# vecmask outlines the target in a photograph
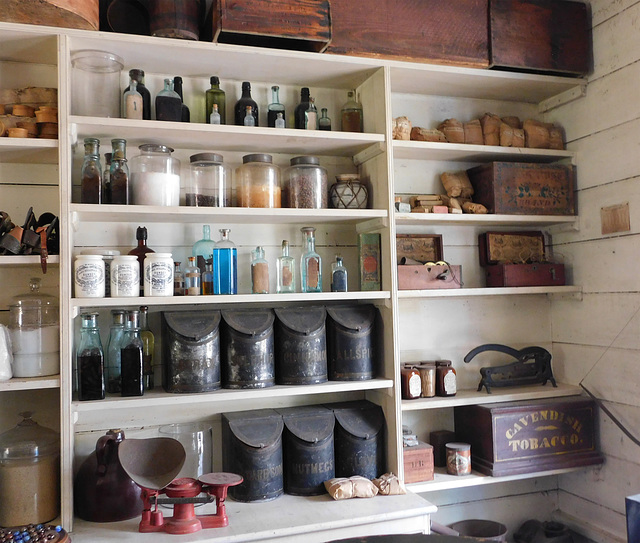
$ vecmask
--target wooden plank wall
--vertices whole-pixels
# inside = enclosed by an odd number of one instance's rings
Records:
[[[640,0],[593,0],[591,4],[594,47],[594,72],[589,76],[586,97],[550,112],[550,118],[566,127],[569,148],[578,152],[578,200],[580,219],[580,231],[560,233],[554,237],[557,253],[562,253],[572,269],[574,282],[584,287],[583,301],[568,300],[554,301],[552,305],[553,351],[556,358],[557,379],[576,384],[582,382],[616,414],[636,436],[640,435],[640,276],[637,265],[640,234],[640,104],[638,92],[640,73]],[[615,426],[606,415],[600,413],[600,444],[606,460],[602,468],[593,472],[570,474],[560,478],[559,506],[562,511],[581,520],[593,538],[602,541],[626,541],[624,497],[640,492],[640,449]],[[629,203],[631,231],[605,235],[601,233],[600,208],[625,203]]]

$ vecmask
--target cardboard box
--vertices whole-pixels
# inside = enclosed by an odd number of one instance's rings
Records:
[[[404,482],[407,483],[430,481],[434,479],[433,448],[430,444],[419,442],[418,446],[408,447],[403,447],[404,471]]]
[[[380,234],[370,233],[365,234],[358,234],[359,273],[360,286],[360,290],[365,291],[374,291],[381,290],[381,259]]]

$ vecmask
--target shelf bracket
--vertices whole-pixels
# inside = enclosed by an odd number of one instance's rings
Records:
[[[358,166],[372,159],[381,154],[385,151],[385,143],[380,142],[370,146],[363,150],[353,156],[354,165]]]
[[[586,96],[586,92],[587,84],[584,82],[568,90],[542,101],[538,105],[538,113],[545,113],[563,105],[567,104],[580,98]]]
[[[377,218],[358,223],[356,226],[357,233],[365,233],[379,231],[384,229],[388,227],[388,217],[380,217],[382,218]]]

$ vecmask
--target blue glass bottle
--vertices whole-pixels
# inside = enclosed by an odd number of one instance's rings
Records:
[[[303,293],[316,292],[322,292],[322,281],[321,258],[319,254],[315,251],[315,227],[303,227],[301,230],[303,238],[303,253],[301,259],[301,290]]]
[[[192,256],[196,257],[196,264],[200,270],[201,274],[206,271],[205,261],[212,258],[213,250],[217,243],[211,239],[210,229],[210,225],[203,225],[203,238],[199,240],[193,245],[192,252]]]
[[[237,249],[235,245],[229,238],[230,229],[220,229],[221,238],[217,243],[213,251],[213,294],[237,294]]]

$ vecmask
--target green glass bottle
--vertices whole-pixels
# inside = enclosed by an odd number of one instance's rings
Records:
[[[219,123],[214,124],[226,124],[226,96],[224,91],[220,89],[220,81],[218,76],[211,76],[210,80],[211,88],[207,90],[205,94],[206,102],[206,122],[212,124],[211,115],[214,109],[214,104],[217,104],[217,112],[220,118]]]

